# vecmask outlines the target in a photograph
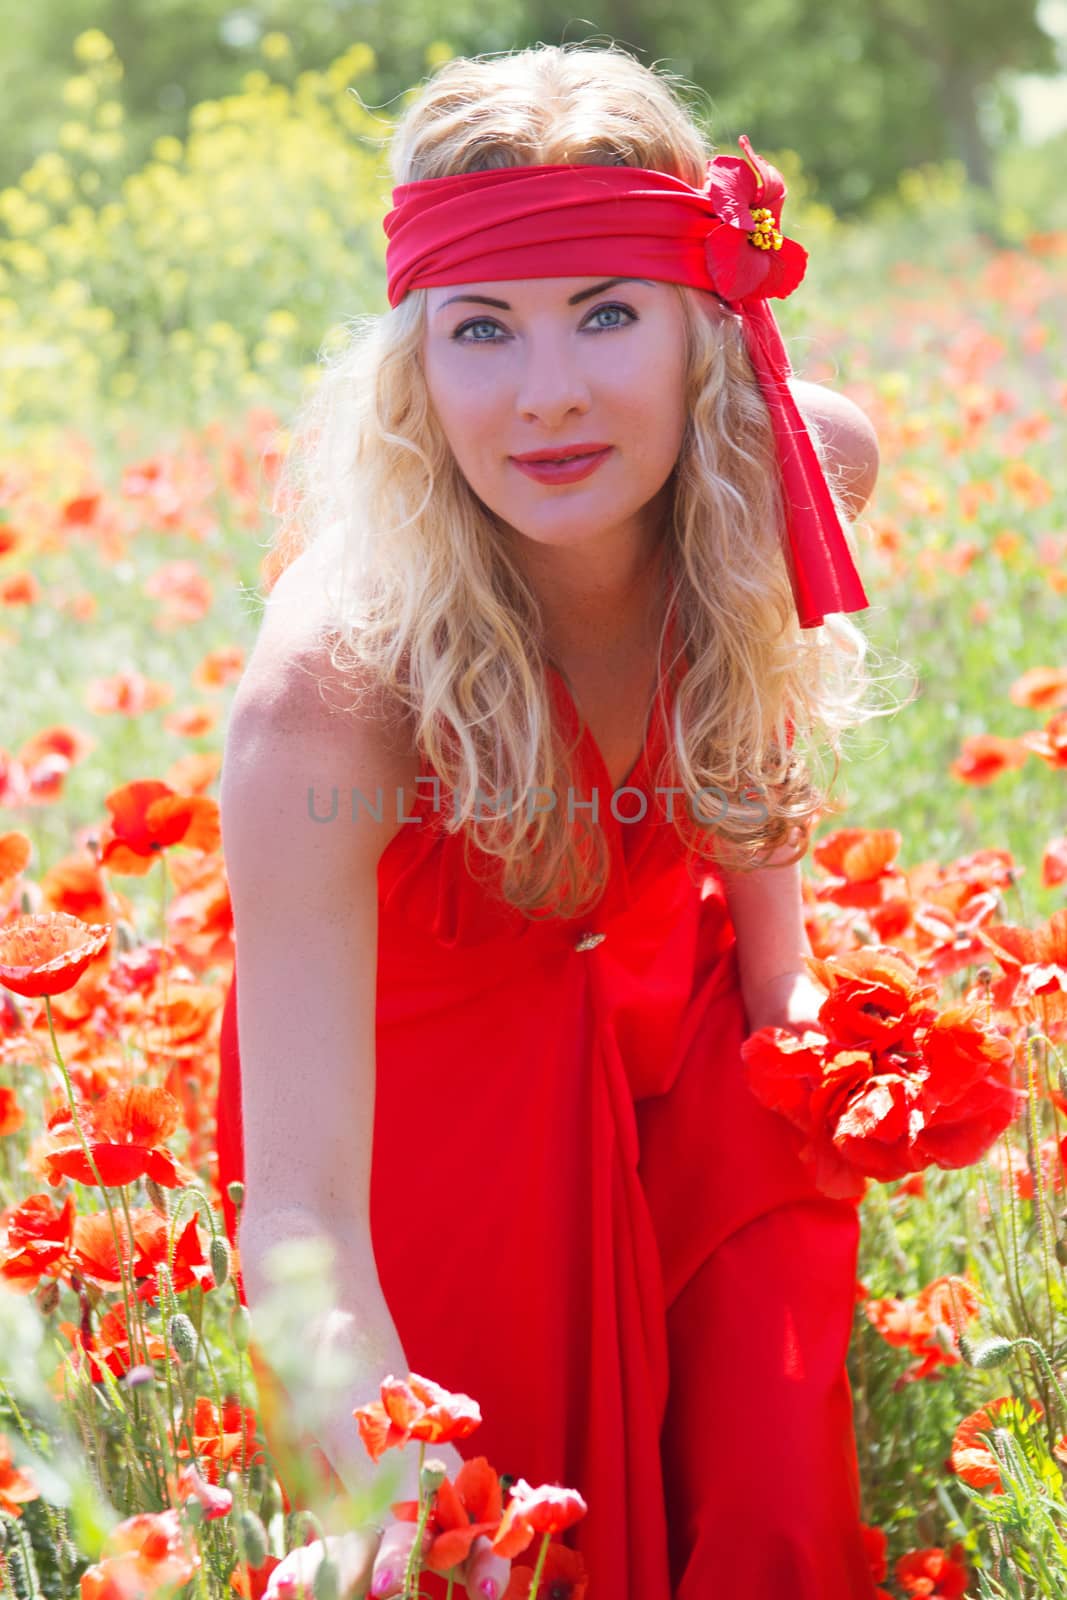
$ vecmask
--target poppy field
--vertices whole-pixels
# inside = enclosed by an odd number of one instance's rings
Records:
[[[62,138],[0,200],[0,639],[8,690],[0,701],[0,1594],[99,1599],[363,1594],[598,1600],[596,1582],[566,1538],[587,1510],[572,1486],[503,1481],[483,1455],[451,1477],[433,1454],[478,1427],[478,1396],[448,1394],[431,1374],[390,1374],[352,1418],[368,1453],[368,1493],[339,1498],[299,1440],[283,1440],[223,1225],[213,1142],[219,1023],[233,958],[233,927],[219,827],[218,785],[228,705],[254,640],[271,558],[272,502],[295,404],[351,318],[383,310],[381,127],[347,91],[371,58],[365,45],[291,87],[252,72],[238,95],[193,108],[189,140],[164,139],[143,169],[123,167],[120,64],[107,37],[93,29],[76,41]],[[849,1359],[870,1566],[882,1597],[1061,1597],[1067,1590],[1067,525],[1063,423],[1067,394],[1067,224],[1049,223],[1041,182],[1019,183],[1000,238],[976,228],[967,192],[954,168],[910,174],[895,209],[846,225],[817,203],[785,152],[797,235],[811,250],[808,291],[779,314],[799,374],[847,393],[872,417],[882,447],[879,487],[856,527],[871,675],[886,674],[886,715],[845,738],[837,810],[822,818],[803,869],[813,976],[827,991],[817,1027],[754,1033],[743,1048],[751,1090],[792,1122],[826,1192],[858,1200],[863,1227]],[[305,1260],[281,1267],[271,1361],[287,1386],[300,1384],[299,1329],[322,1287]],[[377,1557],[360,1524],[385,1527]]]

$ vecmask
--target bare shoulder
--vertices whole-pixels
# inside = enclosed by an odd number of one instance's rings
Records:
[[[871,420],[860,406],[846,396],[820,385],[794,378],[789,384],[796,402],[806,421],[815,426],[834,464],[841,470],[850,515],[857,516],[871,497],[877,480],[880,463],[878,437]]]
[[[321,566],[326,554],[315,546],[296,558],[274,585],[267,602],[256,643],[234,697],[227,730],[222,779],[223,826],[225,847],[244,827],[260,797],[270,793],[279,824],[283,827],[282,850],[297,848],[300,840],[329,836],[334,848],[350,847],[354,853],[374,861],[392,837],[415,797],[418,759],[408,714],[368,677],[337,669],[333,661]],[[331,830],[299,828],[313,810],[323,814],[334,806],[345,815],[358,808],[358,825]],[[380,819],[371,809],[380,797]]]

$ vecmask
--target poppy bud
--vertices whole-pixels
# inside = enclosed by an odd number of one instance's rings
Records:
[[[316,1540],[324,1540],[324,1532],[318,1517],[308,1508],[298,1508],[291,1517],[291,1537],[288,1548],[303,1546]]]
[[[35,1298],[38,1308],[43,1316],[47,1317],[54,1312],[59,1302],[60,1290],[58,1282],[54,1280],[50,1280],[40,1287]]]
[[[968,1364],[980,1370],[986,1370],[1003,1365],[1011,1355],[1014,1345],[1012,1340],[1001,1337],[993,1337],[974,1346],[964,1334],[959,1341],[961,1353]]]
[[[340,1571],[335,1561],[325,1555],[315,1572],[312,1587],[315,1600],[340,1600]]]
[[[77,1548],[69,1538],[64,1538],[58,1543],[57,1552],[58,1563],[62,1573],[70,1573],[78,1565],[80,1558]]]
[[[428,1496],[434,1494],[438,1488],[447,1476],[447,1469],[444,1463],[439,1460],[434,1459],[425,1462],[420,1473],[420,1493]]]
[[[231,1260],[230,1249],[227,1240],[220,1235],[215,1235],[211,1241],[209,1255],[213,1276],[216,1287],[221,1288],[227,1281],[229,1277]]]
[[[195,1360],[197,1349],[197,1337],[194,1325],[186,1314],[178,1312],[171,1317],[168,1324],[168,1331],[171,1344],[180,1359],[187,1364]]]
[[[251,1316],[247,1307],[237,1303],[233,1308],[231,1314],[231,1334],[235,1347],[242,1352],[247,1351],[251,1335]]]
[[[229,1198],[239,1214],[244,1200],[245,1186],[243,1182],[239,1180],[233,1180],[227,1186],[227,1193]]]
[[[262,1521],[249,1507],[239,1512],[236,1522],[237,1539],[245,1562],[254,1569],[263,1565],[269,1552],[267,1534]]]
[[[264,1522],[269,1523],[276,1515],[284,1510],[284,1502],[281,1487],[276,1479],[272,1477],[267,1482],[264,1488],[260,1504],[260,1512]]]

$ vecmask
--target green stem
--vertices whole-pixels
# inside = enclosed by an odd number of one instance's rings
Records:
[[[166,907],[167,899],[167,872],[166,855],[165,851],[160,854],[161,891],[160,896],[160,936],[162,964],[162,981],[163,1007],[165,1014],[168,1006],[169,988],[169,951],[167,943]]]
[[[1044,1367],[1052,1384],[1056,1391],[1064,1408],[1064,1415],[1067,1416],[1067,1395],[1060,1384],[1044,1350],[1038,1342],[1028,1336],[1011,1341],[1013,1347],[1022,1345],[1030,1348],[1036,1353]]]
[[[426,1448],[426,1441],[420,1441],[418,1471],[419,1514],[415,1536],[405,1569],[403,1590],[401,1600],[413,1600],[413,1584],[421,1568],[421,1554],[423,1537],[430,1509],[431,1497],[424,1489],[422,1471]]]
[[[75,1128],[96,1182],[100,1189],[108,1216],[113,1239],[123,1295],[128,1341],[132,1365],[135,1360],[133,1341],[134,1327],[125,1265],[112,1205],[95,1158],[84,1133],[78,1113],[72,1084],[60,1050],[54,1027],[50,995],[44,995],[45,1009],[55,1058],[63,1078]],[[147,1365],[147,1349],[142,1356]],[[133,1242],[131,1234],[130,1247],[132,1254]]]
[[[1035,1041],[1029,1035],[1024,1046],[1027,1077],[1027,1110],[1030,1148],[1032,1153],[1032,1179],[1034,1186],[1049,1316],[1049,1342],[1053,1342],[1055,1329],[1055,1314],[1052,1301],[1052,1249],[1049,1219],[1046,1208],[1046,1192],[1041,1154],[1038,1119],[1038,1098],[1034,1061]]]
[[[533,1573],[529,1594],[529,1600],[536,1600],[539,1591],[541,1574],[544,1566],[551,1537],[550,1532],[545,1532],[542,1538],[541,1546]]]
[[[1020,1251],[1016,1188],[1013,1163],[1011,1158],[1013,1149],[1007,1128],[1002,1134],[1005,1157],[1004,1180],[1007,1184],[1005,1197],[1010,1237],[1010,1262],[1008,1278],[1016,1302],[1021,1323],[1026,1327],[1029,1323],[1029,1314],[1022,1291],[1022,1276],[1020,1268]]]

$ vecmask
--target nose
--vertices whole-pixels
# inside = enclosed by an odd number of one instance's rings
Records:
[[[547,428],[554,428],[570,415],[584,415],[590,408],[591,396],[580,358],[568,339],[530,337],[527,343],[525,359],[517,388],[516,404],[523,421],[539,421]]]

